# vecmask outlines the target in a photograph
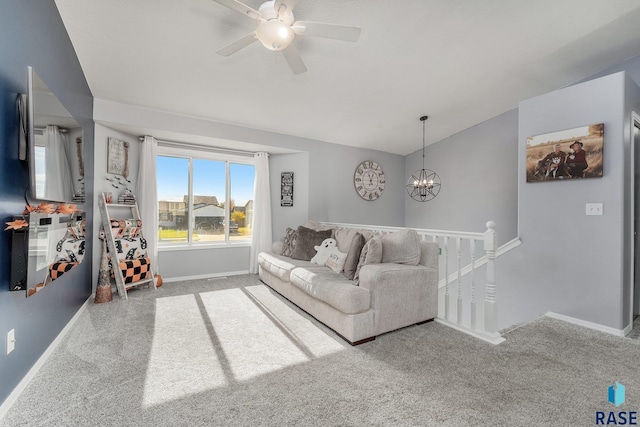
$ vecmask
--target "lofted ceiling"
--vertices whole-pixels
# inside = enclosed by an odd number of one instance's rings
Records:
[[[274,132],[404,155],[422,148],[422,127],[419,116],[430,115],[425,127],[428,145],[517,107],[519,101],[567,86],[640,53],[640,3],[636,0],[322,0],[299,0],[293,10],[296,20],[327,22],[362,27],[361,38],[355,43],[297,35],[294,42],[309,71],[294,76],[282,55],[255,43],[226,58],[214,51],[254,30],[257,22],[211,0],[55,0],[92,92],[96,98]],[[245,4],[258,10],[261,0],[244,0]]]

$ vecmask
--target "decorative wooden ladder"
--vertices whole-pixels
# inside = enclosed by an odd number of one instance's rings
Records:
[[[100,209],[102,217],[105,237],[109,251],[109,254],[119,296],[127,300],[127,290],[140,285],[151,283],[154,289],[157,289],[155,283],[153,270],[151,264],[149,267],[149,273],[147,278],[139,281],[125,284],[124,278],[121,270],[119,266],[119,261],[117,257],[117,250],[114,237],[111,231],[111,220],[110,209],[122,211],[129,208],[132,219],[139,220],[140,216],[137,204],[125,204],[107,203],[103,193],[99,200]],[[142,231],[139,235],[142,236]]]

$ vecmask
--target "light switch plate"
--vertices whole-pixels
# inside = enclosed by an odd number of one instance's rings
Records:
[[[15,348],[15,330],[13,329],[8,332],[7,337],[7,347],[6,345],[7,351],[7,355],[11,353]]]
[[[587,203],[586,206],[586,215],[603,215],[603,203]]]

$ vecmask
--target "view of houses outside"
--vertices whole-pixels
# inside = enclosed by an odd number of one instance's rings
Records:
[[[251,164],[229,163],[230,196],[229,201],[229,225],[225,222],[226,176],[227,161],[158,156],[157,161],[159,229],[159,242],[225,242],[225,229],[228,229],[228,241],[239,241],[251,239],[251,226],[253,218],[253,192],[255,169]],[[189,206],[189,163],[191,159],[192,171],[193,205]],[[191,221],[192,235],[189,240],[189,217]]]

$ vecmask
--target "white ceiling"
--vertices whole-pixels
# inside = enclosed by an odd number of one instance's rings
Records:
[[[211,0],[55,0],[94,97],[263,130],[406,155],[422,147],[422,126],[418,117],[427,114],[427,144],[433,143],[516,107],[521,100],[564,87],[640,53],[640,1],[634,0],[299,0],[294,10],[295,19],[360,26],[363,30],[358,43],[299,36],[294,41],[309,71],[294,76],[281,54],[266,50],[258,41],[227,58],[214,54],[217,49],[255,29],[257,22]],[[245,4],[258,10],[261,0],[244,0]]]

